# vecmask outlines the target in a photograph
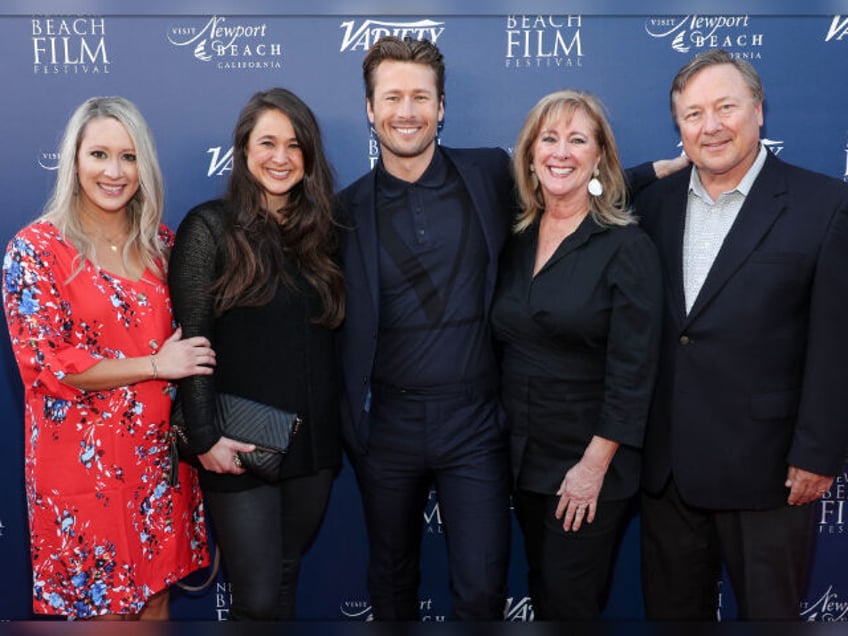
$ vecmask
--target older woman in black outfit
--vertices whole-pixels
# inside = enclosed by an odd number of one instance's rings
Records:
[[[562,91],[544,97],[530,112],[520,132],[514,152],[514,171],[521,207],[514,234],[503,255],[492,320],[502,352],[502,400],[508,416],[515,483],[514,504],[523,531],[529,567],[529,586],[536,617],[543,620],[597,619],[602,609],[616,539],[626,518],[628,501],[638,487],[643,428],[653,387],[661,313],[661,281],[657,255],[649,238],[637,227],[626,205],[626,187],[613,134],[597,99],[585,93]]]
[[[344,311],[342,275],[334,259],[336,231],[331,212],[333,186],[330,169],[324,155],[318,125],[310,110],[294,93],[277,88],[254,95],[241,113],[234,134],[232,171],[226,196],[191,209],[179,227],[168,276],[176,315],[185,336],[206,335],[218,354],[213,376],[193,376],[180,384],[190,448],[200,458],[202,482],[232,587],[231,620],[286,620],[295,616],[295,591],[301,557],[318,531],[341,456],[332,347],[333,329],[341,323]],[[289,449],[281,480],[269,484],[242,469],[237,453],[252,451],[253,446],[224,437],[213,420],[216,392],[232,394],[302,415],[305,422]]]

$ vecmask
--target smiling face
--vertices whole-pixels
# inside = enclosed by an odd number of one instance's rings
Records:
[[[690,78],[675,100],[675,115],[685,151],[697,168],[703,184],[712,197],[736,187],[756,159],[759,147],[759,133],[763,122],[762,103],[756,100],[740,72],[730,64],[719,64],[705,68]]]
[[[374,89],[372,99],[366,99],[367,114],[380,142],[383,164],[390,173],[401,178],[414,181],[423,173],[432,158],[439,123],[444,116],[443,97],[438,94],[435,71],[427,65],[411,62],[388,60],[379,64],[374,73]]]
[[[297,140],[291,121],[288,116],[276,109],[267,109],[259,115],[248,139],[245,151],[247,169],[264,190],[264,204],[268,210],[277,211],[286,205],[290,190],[301,182],[304,176],[304,162],[303,153]]]
[[[135,145],[123,124],[110,117],[94,118],[86,124],[81,137],[76,159],[76,168],[80,189],[80,204],[85,211],[94,216],[125,211],[126,206],[138,190],[139,182]]]
[[[584,111],[578,108],[572,113],[562,110],[544,122],[531,148],[533,169],[540,185],[546,210],[559,203],[571,203],[588,208],[589,202],[588,183],[601,160],[601,151],[596,139],[596,131],[594,123]]]

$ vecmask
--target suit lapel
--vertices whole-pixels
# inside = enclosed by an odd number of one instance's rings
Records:
[[[379,304],[379,252],[376,219],[376,169],[369,176],[366,184],[357,192],[352,204],[352,215],[356,225],[355,230],[366,282],[369,290],[375,315],[377,315]]]
[[[783,200],[786,192],[785,184],[780,174],[780,163],[773,155],[769,154],[765,163],[726,237],[686,320],[687,323],[691,322],[709,303],[741,266],[767,233],[784,208]]]
[[[478,220],[482,228],[490,257],[497,258],[497,251],[494,238],[491,233],[493,225],[488,217],[495,204],[490,200],[489,190],[482,176],[479,166],[474,162],[468,162],[458,161],[456,156],[448,149],[443,149],[458,172],[465,186]]]
[[[682,324],[685,316],[685,300],[683,286],[682,261],[682,247],[686,213],[689,180],[687,171],[687,177],[680,176],[672,189],[665,195],[655,222],[659,229],[658,251],[666,261],[664,269],[666,277],[666,292],[672,315],[678,325]]]
[[[497,220],[492,218],[492,214],[500,210],[498,202],[492,201],[491,188],[486,180],[490,177],[483,177],[481,167],[475,162],[462,161],[448,148],[443,148],[446,155],[458,172],[464,184],[471,201],[473,209],[484,236],[489,256],[490,265],[487,272],[486,300],[488,305],[494,290],[494,284],[500,248],[500,241],[493,233],[498,226]]]

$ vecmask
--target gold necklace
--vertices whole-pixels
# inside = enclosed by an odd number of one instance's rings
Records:
[[[108,241],[110,248],[113,252],[118,252],[119,246],[119,245],[114,242],[110,237],[104,235],[104,238]]]
[[[95,217],[85,210],[82,210],[84,214],[94,222],[92,228],[95,232],[94,239],[99,239],[107,241],[109,245],[109,249],[113,252],[117,253],[121,247],[125,244],[128,234],[127,230],[119,233],[119,234],[124,235],[120,241],[116,241],[113,237],[108,236],[99,226]]]
[[[109,245],[109,249],[113,252],[117,253],[121,247],[122,248],[126,241],[127,236],[124,236],[122,240],[117,241],[111,237],[102,232],[98,228],[97,234],[95,238],[98,239],[105,240]]]

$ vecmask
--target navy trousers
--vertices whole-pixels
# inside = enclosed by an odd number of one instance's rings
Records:
[[[424,513],[431,487],[435,485],[447,547],[453,619],[502,620],[505,604],[511,522],[509,503],[509,463],[506,438],[500,420],[494,388],[470,385],[432,392],[419,392],[375,386],[371,408],[370,436],[366,454],[352,458],[362,495],[369,542],[368,588],[376,620],[419,620],[420,554]]]

